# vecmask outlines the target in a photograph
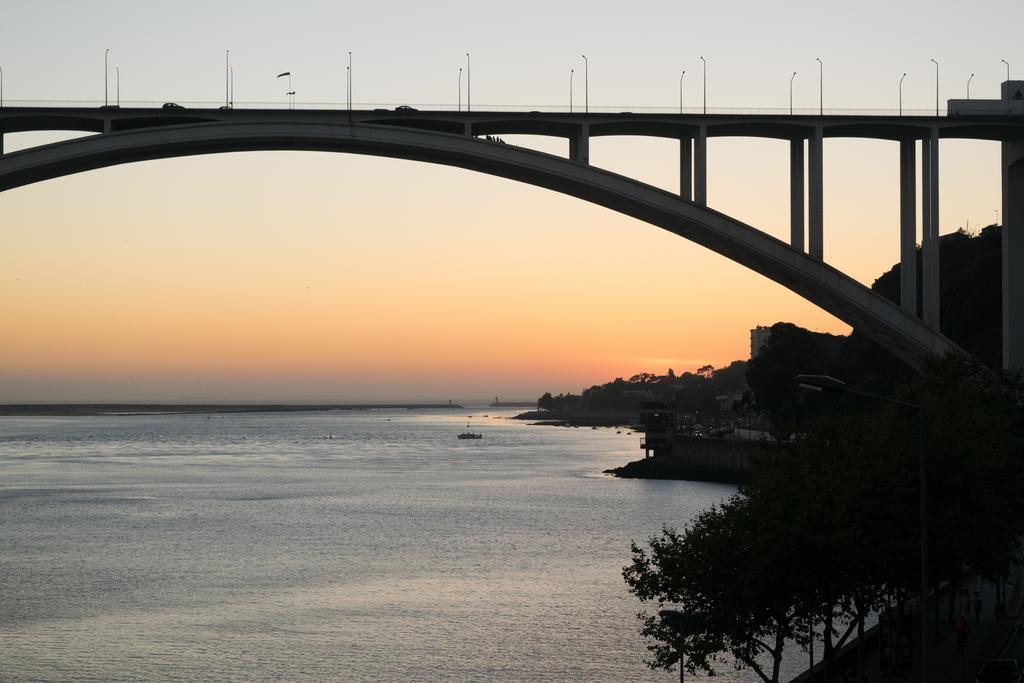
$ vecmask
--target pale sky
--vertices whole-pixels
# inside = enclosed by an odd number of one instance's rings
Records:
[[[773,282],[679,237],[576,199],[509,181],[442,166],[341,154],[265,152],[160,160],[104,169],[0,193],[0,401],[243,400],[359,400],[533,398],[545,391],[572,391],[622,375],[724,364],[749,353],[749,327],[785,320],[823,331],[847,333],[846,326]],[[102,103],[104,48],[120,69],[122,102],[222,102],[225,49],[231,49],[236,104],[285,101],[280,71],[292,71],[298,102],[344,102],[347,50],[353,50],[355,102],[454,106],[464,53],[471,52],[474,105],[568,106],[569,68],[575,68],[575,103],[583,103],[582,52],[590,59],[590,106],[632,110],[676,106],[682,68],[687,106],[699,106],[701,54],[707,58],[709,107],[787,107],[789,76],[796,70],[795,106],[818,105],[817,56],[823,59],[825,108],[896,108],[898,78],[905,71],[904,109],[934,107],[934,56],[941,64],[940,98],[961,97],[973,71],[972,97],[996,97],[1006,58],[1024,76],[1024,4],[1017,2],[762,3],[635,2],[574,2],[288,2],[59,2],[6,0],[0,16],[0,62],[6,106],[32,100]],[[898,260],[898,146],[881,140],[825,141],[825,259],[867,284]],[[733,138],[709,141],[709,205],[779,237],[788,236],[788,148],[782,141]],[[998,145],[945,140],[941,154],[941,232],[992,223],[999,203]],[[604,137],[592,141],[591,163],[667,188],[678,189],[678,143],[668,140]],[[55,134],[14,134],[4,138],[7,151],[58,139]],[[510,141],[564,154],[568,144],[522,137]]]

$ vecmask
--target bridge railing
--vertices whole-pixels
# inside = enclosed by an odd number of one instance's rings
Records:
[[[795,108],[791,111],[788,107],[709,107],[705,112],[710,115],[771,115],[818,116],[820,112],[825,115],[894,117],[901,113],[897,108],[825,108],[822,113],[818,108]],[[682,110],[677,106],[591,105],[588,113],[676,114],[697,115],[705,113],[701,106],[685,106]],[[567,104],[472,104],[472,112],[570,113]],[[378,109],[392,110],[401,106],[408,106],[420,111],[443,112],[456,112],[460,110],[458,103],[366,102],[353,102],[353,109],[364,111]],[[98,108],[104,106],[104,101],[92,100],[15,100],[4,98],[4,107],[85,108]],[[171,101],[185,108],[200,109],[216,109],[223,106],[225,101],[147,100],[122,100],[119,108],[159,109],[166,101]],[[233,109],[289,110],[290,106],[286,100],[272,101],[235,101]],[[295,102],[293,108],[297,110],[332,110],[347,111],[347,103],[335,101],[315,101],[311,102]],[[935,116],[935,109],[915,109],[903,108],[902,116]],[[574,104],[572,114],[585,113],[582,106]],[[467,107],[463,104],[460,111],[465,112]],[[946,116],[945,110],[941,110],[939,115]]]

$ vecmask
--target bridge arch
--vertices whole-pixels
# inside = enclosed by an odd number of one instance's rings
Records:
[[[707,248],[774,280],[868,336],[917,369],[928,357],[957,348],[952,342],[887,300],[841,272],[734,218],[689,202],[653,186],[614,173],[552,155],[466,136],[383,125],[275,121],[271,122],[204,123],[148,128],[84,137],[0,156],[0,191],[85,171],[137,161],[225,152],[280,150],[345,152],[397,158],[454,166],[518,181],[570,195],[655,225]]]

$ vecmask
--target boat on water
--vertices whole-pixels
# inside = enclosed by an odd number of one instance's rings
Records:
[[[466,432],[458,434],[457,438],[461,440],[468,439],[482,439],[483,435],[479,433]]]

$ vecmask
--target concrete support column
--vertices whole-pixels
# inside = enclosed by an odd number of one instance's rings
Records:
[[[922,318],[933,330],[940,331],[939,240],[939,219],[938,130],[933,128],[931,132],[923,141],[922,145]]]
[[[695,139],[694,170],[694,200],[697,205],[702,206],[707,206],[707,132],[705,126],[699,126],[697,135]]]
[[[112,129],[112,122],[109,118],[103,121],[103,133],[110,133]]]
[[[823,130],[817,126],[809,139],[808,152],[808,189],[809,193],[808,204],[808,252],[811,257],[823,261]]]
[[[570,140],[570,159],[577,162],[589,165],[589,126],[583,123],[579,128],[578,132]]]
[[[910,139],[900,141],[900,293],[900,306],[912,316],[917,316],[917,269],[916,246],[916,140]]]
[[[681,137],[680,142],[680,197],[685,200],[691,201],[693,196],[693,139],[688,137]]]
[[[790,151],[790,178],[791,190],[790,197],[791,229],[791,246],[803,253],[804,249],[805,218],[804,209],[805,198],[804,191],[804,140],[802,139],[791,140]]]
[[[3,133],[0,133],[0,155],[1,157],[4,153],[4,146]]]
[[[1024,141],[1002,143],[1002,292],[1003,366],[1008,369],[1024,369]]]
[[[463,124],[463,135],[470,137],[472,136],[472,129],[471,124],[467,122]]]

